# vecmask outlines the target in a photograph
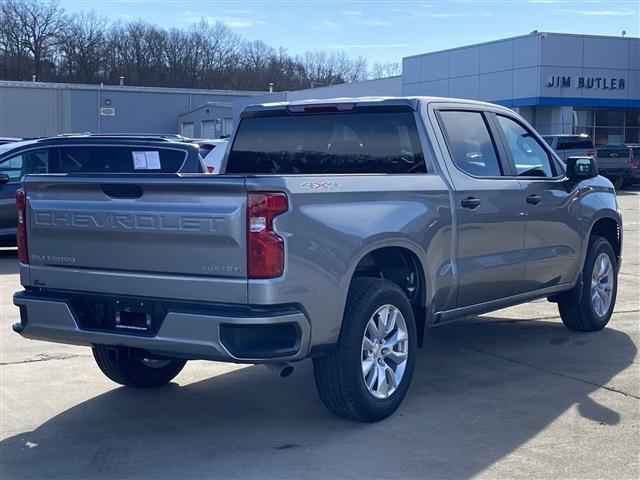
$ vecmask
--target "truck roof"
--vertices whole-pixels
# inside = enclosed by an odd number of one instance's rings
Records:
[[[281,102],[277,102],[247,105],[241,113],[256,112],[274,110],[280,110],[298,106],[302,107],[313,106],[338,105],[351,104],[355,106],[401,106],[408,107],[414,110],[417,109],[418,101],[430,103],[431,102],[446,102],[463,103],[482,106],[488,106],[506,108],[496,104],[474,100],[455,98],[427,96],[388,97],[384,96],[371,97],[343,97],[324,99],[313,99]]]

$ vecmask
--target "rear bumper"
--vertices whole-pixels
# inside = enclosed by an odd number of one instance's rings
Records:
[[[166,311],[155,333],[122,332],[113,329],[105,330],[84,327],[78,317],[77,294],[49,293],[22,291],[13,295],[14,304],[19,307],[21,321],[13,325],[13,330],[26,338],[89,346],[99,344],[143,349],[153,354],[191,359],[202,359],[241,363],[263,363],[300,360],[309,354],[310,326],[305,315],[294,307],[287,306],[269,309],[253,309],[242,306],[235,308],[202,305],[180,305],[168,302]],[[286,332],[291,341],[282,343],[282,332]]]
[[[626,178],[636,179],[640,178],[640,170],[632,168],[618,169],[610,169],[605,168],[599,169],[599,173],[603,176],[609,178],[621,177]]]

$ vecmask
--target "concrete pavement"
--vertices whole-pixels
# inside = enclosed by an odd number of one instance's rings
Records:
[[[412,387],[398,413],[379,424],[365,425],[342,421],[327,414],[316,394],[309,361],[299,365],[291,377],[281,380],[266,368],[191,361],[173,383],[157,390],[131,390],[115,385],[100,374],[87,348],[24,340],[9,330],[18,317],[10,296],[19,286],[14,252],[0,253],[0,479],[33,478],[185,478],[561,478],[587,478],[636,479],[640,477],[640,372],[636,354],[640,339],[640,191],[624,192],[618,197],[625,219],[624,257],[616,311],[607,330],[583,335],[566,330],[558,318],[556,306],[542,300],[431,330],[420,354]]]

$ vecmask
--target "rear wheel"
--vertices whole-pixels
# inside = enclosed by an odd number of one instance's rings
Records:
[[[146,357],[143,351],[132,349],[124,349],[102,345],[98,345],[92,348],[94,358],[101,371],[111,380],[125,386],[143,388],[157,387],[167,383],[177,376],[186,364],[186,360],[170,359],[156,359]]]
[[[560,297],[558,303],[559,311],[563,322],[567,328],[576,331],[597,331],[605,327],[611,318],[615,304],[617,292],[617,270],[616,257],[612,247],[606,239],[599,236],[591,236],[582,274],[582,286],[578,285]]]
[[[358,421],[372,422],[381,420],[392,414],[400,405],[408,389],[413,373],[416,351],[416,329],[412,307],[407,297],[397,285],[387,280],[376,278],[355,278],[350,288],[337,350],[327,356],[314,359],[314,371],[317,389],[321,399],[330,412],[340,417]]]

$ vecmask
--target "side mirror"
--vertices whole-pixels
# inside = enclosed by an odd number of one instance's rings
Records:
[[[577,181],[597,177],[599,173],[596,159],[593,157],[568,157],[566,165],[566,176],[571,180]]]
[[[0,184],[5,184],[9,182],[10,180],[10,179],[9,175],[2,173],[0,173]]]

